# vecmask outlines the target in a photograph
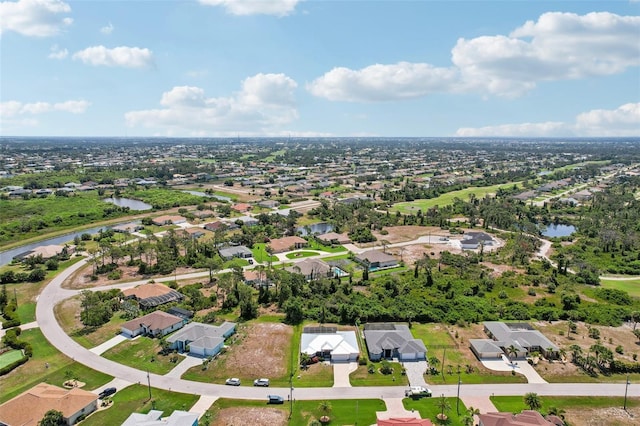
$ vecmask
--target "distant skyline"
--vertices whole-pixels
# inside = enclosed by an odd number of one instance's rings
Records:
[[[406,137],[575,137],[640,136],[640,0],[525,1],[241,0],[94,1],[20,0],[0,2],[0,136],[261,137],[265,136]]]

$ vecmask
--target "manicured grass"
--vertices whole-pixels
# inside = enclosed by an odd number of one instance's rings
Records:
[[[320,254],[321,253],[310,251],[296,251],[298,252],[294,252],[286,254],[287,259],[294,259],[306,257],[316,256]]]
[[[253,254],[253,257],[257,262],[262,263],[271,261],[272,262],[277,262],[278,260],[277,256],[270,256],[265,249],[266,245],[265,243],[256,243],[251,250]]]
[[[314,250],[318,250],[331,253],[338,253],[347,252],[346,248],[340,245],[335,246],[325,245],[319,242],[314,238],[309,239],[309,248]]]
[[[420,339],[424,342],[428,349],[432,346],[455,346],[455,343],[449,334],[443,326],[439,324],[434,324],[430,323],[428,324],[412,323],[411,332],[414,338]]]
[[[619,280],[601,279],[601,286],[604,288],[616,289],[628,292],[630,296],[636,297],[640,297],[640,279],[626,280]]]
[[[83,389],[92,390],[110,381],[112,377],[96,371],[76,362],[59,352],[46,340],[38,328],[22,331],[20,339],[29,342],[33,348],[33,357],[26,363],[16,369],[12,373],[0,377],[0,403],[5,401],[41,382],[46,382],[61,387],[68,376],[77,377],[79,381],[87,383]]]
[[[348,253],[345,254],[328,257],[323,258],[324,261],[330,261],[339,260],[350,259],[350,254]]]
[[[435,422],[436,420],[436,416],[441,413],[441,409],[439,405],[440,401],[440,396],[434,395],[434,397],[417,399],[407,398],[403,399],[404,408],[410,411],[414,410],[419,412],[421,418],[428,418]],[[448,417],[447,425],[454,426],[463,425],[461,419],[465,416],[467,408],[462,401],[453,397],[445,398],[448,403],[450,408],[444,412]],[[459,410],[460,415],[457,414],[456,406]]]
[[[29,323],[35,321],[35,317],[36,303],[34,302],[28,302],[20,305],[17,310],[21,323],[24,324]]]
[[[136,339],[125,341],[106,351],[102,356],[110,360],[141,370],[147,370],[152,373],[163,375],[172,370],[177,364],[173,363],[169,361],[170,356],[166,355],[159,355],[161,349],[159,339],[155,339],[142,336]]]
[[[331,420],[330,425],[368,425],[376,423],[376,411],[386,411],[386,406],[383,400],[377,399],[359,399],[357,400],[329,400],[331,407],[331,411],[327,414]],[[303,401],[297,400],[293,405],[293,415],[290,422],[291,425],[306,425],[315,419],[319,419],[324,413],[319,407],[322,401],[318,400]]]
[[[169,415],[175,410],[183,410],[188,411],[198,400],[199,396],[191,394],[187,394],[151,388],[151,393],[152,397],[149,401],[149,390],[147,386],[141,385],[133,385],[118,391],[112,398],[114,404],[107,409],[96,412],[89,416],[82,424],[86,426],[118,425],[123,423],[132,412],[146,413],[153,409],[163,411],[165,416]]]
[[[317,363],[309,366],[308,370],[302,370],[297,367],[293,382],[294,387],[332,387],[334,382],[333,366],[323,363]]]
[[[557,407],[565,410],[570,409],[589,409],[613,407],[622,407],[624,403],[624,397],[602,397],[600,396],[596,398],[588,396],[575,397],[557,396],[539,396],[542,403],[541,413],[546,413],[549,407]],[[500,411],[516,413],[530,409],[525,405],[523,396],[492,396],[490,398],[495,407]],[[636,398],[627,398],[627,407],[640,407],[640,399]]]
[[[409,384],[407,377],[401,374],[402,370],[401,364],[396,362],[391,362],[389,363],[393,369],[393,373],[386,375],[379,372],[382,363],[372,363],[375,367],[375,372],[372,374],[368,372],[368,367],[359,365],[356,371],[350,375],[350,383],[354,386],[400,386]]]
[[[0,355],[0,368],[2,368],[15,362],[21,359],[23,355],[21,350],[11,350]]]
[[[478,200],[489,194],[494,193],[500,188],[511,188],[515,185],[521,187],[521,183],[509,183],[505,184],[502,184],[484,187],[471,187],[456,191],[449,192],[432,199],[424,199],[407,202],[397,203],[389,210],[393,212],[398,211],[407,214],[416,212],[419,210],[425,211],[433,207],[438,206],[442,207],[448,205],[453,204],[454,198],[458,198],[462,200],[468,200],[469,194],[474,194]]]

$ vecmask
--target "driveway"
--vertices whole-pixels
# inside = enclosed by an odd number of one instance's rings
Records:
[[[100,355],[105,352],[109,349],[128,339],[125,335],[120,334],[115,336],[107,341],[95,347],[90,349],[90,351],[98,355]]]
[[[380,412],[376,412],[377,419],[382,420],[382,419],[399,418],[420,418],[419,413],[412,411],[407,411],[404,407],[402,402],[403,398],[386,398],[382,400],[384,400],[387,410]]]
[[[427,387],[427,383],[425,382],[423,374],[427,371],[427,361],[413,361],[411,362],[404,362],[403,365],[406,370],[407,377],[411,386],[420,386]]]
[[[358,366],[357,362],[350,362],[348,363],[336,363],[332,364],[333,368],[334,378],[334,382],[333,387],[351,387],[349,379],[349,375],[356,370]]]
[[[169,373],[165,374],[165,377],[170,377],[179,378],[189,369],[195,366],[202,365],[203,359],[198,357],[190,356],[185,356],[180,363],[173,368]]]
[[[544,384],[547,383],[526,360],[521,359],[519,360],[515,360],[513,367],[509,360],[504,357],[500,360],[490,359],[491,360],[483,359],[481,360],[482,364],[489,369],[496,371],[510,371],[515,370],[516,373],[524,375],[527,379],[528,383]]]

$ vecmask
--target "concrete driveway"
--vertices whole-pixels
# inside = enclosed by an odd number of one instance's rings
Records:
[[[411,386],[422,386],[427,387],[427,383],[425,382],[423,374],[427,369],[427,361],[413,361],[411,362],[404,362],[403,365],[406,370],[407,377]]]
[[[333,368],[334,378],[334,382],[333,387],[351,387],[349,379],[349,375],[356,370],[358,366],[358,362],[350,362],[348,363],[336,363],[332,364]]]
[[[98,355],[100,355],[105,352],[109,349],[128,339],[129,338],[122,334],[118,334],[120,335],[115,336],[107,341],[95,347],[90,349],[90,351]]]
[[[528,383],[533,383],[542,384],[547,383],[525,359],[515,360],[513,366],[508,360],[502,359],[497,360],[493,359],[481,359],[482,364],[489,369],[496,371],[510,371],[515,370],[516,373],[524,375],[527,379]]]

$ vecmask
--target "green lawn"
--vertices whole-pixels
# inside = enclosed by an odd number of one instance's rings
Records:
[[[636,297],[640,297],[640,279],[626,280],[619,280],[601,279],[601,286],[604,288],[617,289],[622,290],[628,292],[630,296]]]
[[[390,362],[391,366],[393,369],[393,373],[385,375],[380,372],[381,363],[377,362],[371,362],[375,367],[375,373],[368,373],[368,366],[358,366],[357,370],[350,375],[350,382],[352,386],[408,386],[409,382],[406,376],[401,374],[402,370],[401,364],[396,362]]]
[[[33,348],[33,357],[26,363],[16,369],[10,374],[0,377],[0,403],[9,399],[43,381],[60,387],[69,376],[74,377],[87,384],[83,389],[92,390],[110,381],[112,377],[96,371],[76,362],[59,352],[43,336],[38,328],[22,331],[20,339],[29,342]]]
[[[18,316],[22,324],[26,324],[32,322],[36,320],[35,316],[36,304],[35,302],[26,302],[28,303],[23,303],[17,307]]]
[[[199,396],[191,394],[187,394],[151,388],[151,393],[152,397],[149,401],[149,390],[147,386],[141,385],[133,385],[118,391],[112,398],[114,404],[107,409],[91,414],[81,425],[86,426],[118,425],[122,424],[131,413],[135,412],[142,413],[146,413],[153,409],[163,411],[166,417],[176,410],[183,410],[188,411],[198,400]]]
[[[269,261],[273,262],[277,262],[278,260],[277,256],[270,256],[265,249],[266,245],[265,243],[255,243],[252,249],[253,254],[253,258],[259,263],[269,262]]]
[[[172,370],[177,364],[170,362],[170,355],[160,355],[160,340],[142,336],[136,339],[125,341],[106,351],[102,356],[108,359],[130,367],[145,371],[147,370],[152,373],[163,375]]]
[[[320,254],[321,253],[310,251],[296,251],[298,252],[294,252],[286,254],[287,259],[293,259],[307,257],[316,256]]]
[[[414,410],[419,412],[421,418],[427,418],[436,421],[436,416],[441,413],[440,396],[434,395],[434,397],[417,399],[407,398],[403,399],[404,408],[410,411]],[[444,410],[444,414],[448,416],[448,422],[445,424],[452,426],[463,426],[461,419],[465,415],[467,408],[462,401],[452,397],[447,397],[445,399],[449,408]],[[457,410],[459,410],[460,415],[458,415]]]
[[[386,411],[386,406],[383,400],[377,399],[360,399],[358,400],[328,400],[332,410],[327,414],[331,419],[330,425],[365,425],[376,424],[376,411]],[[308,424],[314,419],[318,419],[324,414],[320,407],[321,400],[302,401],[298,400],[293,405],[293,415],[290,422],[291,425],[304,425]]]
[[[0,356],[0,369],[17,361],[21,359],[23,355],[21,350],[11,350],[7,352],[6,352],[1,355]]]
[[[442,207],[453,203],[455,197],[467,202],[470,194],[474,194],[478,200],[486,195],[495,193],[500,188],[511,188],[515,185],[519,187],[521,183],[508,183],[506,184],[502,184],[483,187],[471,187],[460,190],[450,192],[443,194],[438,197],[430,199],[422,199],[409,202],[396,203],[390,210],[392,212],[399,211],[406,214],[417,212],[419,210],[425,211],[433,207],[438,206]]]
[[[542,407],[540,411],[544,413],[552,406],[566,410],[569,409],[586,409],[616,407],[622,407],[624,402],[623,397],[597,397],[597,398],[586,396],[582,397],[550,396],[539,396],[542,403]],[[490,398],[495,407],[500,411],[516,413],[529,409],[525,404],[523,396],[492,396]],[[627,406],[632,407],[640,407],[640,399],[636,398],[628,398],[627,402]]]
[[[334,246],[330,246],[322,244],[314,238],[309,239],[309,248],[313,250],[318,250],[331,253],[338,253],[347,252],[346,248],[340,245]]]

